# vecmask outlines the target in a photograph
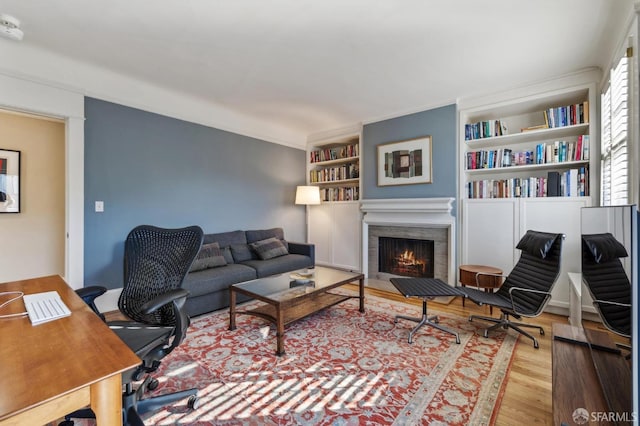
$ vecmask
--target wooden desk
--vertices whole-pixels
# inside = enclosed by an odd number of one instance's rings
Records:
[[[594,344],[615,349],[615,344],[607,333],[601,331],[586,329],[555,322],[552,327],[554,339],[552,345],[552,394],[554,425],[567,424],[574,424],[572,417],[575,409],[582,408],[589,413],[617,413],[622,419],[631,417],[632,406],[631,399],[632,390],[630,369],[624,356],[594,349],[593,353],[588,347],[577,344],[555,340],[555,335],[584,342],[586,338],[585,331],[589,336],[589,341]],[[597,423],[607,425],[616,423],[603,420]]]
[[[72,313],[67,317],[32,327],[28,316],[0,319],[0,426],[15,425],[41,425],[60,418],[76,410],[90,405],[96,416],[98,425],[122,425],[122,388],[121,373],[138,365],[141,361],[76,294],[58,275],[0,284],[0,291],[21,291],[27,294],[56,290]],[[23,301],[16,301],[2,309],[1,314],[25,311]]]

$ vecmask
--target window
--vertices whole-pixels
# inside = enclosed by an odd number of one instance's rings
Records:
[[[627,204],[629,199],[629,169],[628,146],[629,88],[629,57],[623,57],[611,71],[609,84],[606,90],[601,96],[601,205],[618,205]]]

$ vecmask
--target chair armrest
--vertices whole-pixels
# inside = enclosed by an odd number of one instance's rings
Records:
[[[508,276],[509,275],[492,273],[484,272],[477,272],[475,276],[476,278],[476,286],[478,289],[480,288],[479,283],[479,276],[491,276],[496,277],[507,278]]]
[[[518,315],[527,316],[531,316],[531,314],[518,312],[515,305],[513,298],[513,291],[519,291],[527,293],[531,293],[542,294],[546,295],[546,299],[549,299],[551,296],[551,292],[531,289],[524,288],[518,287],[511,287],[509,290],[510,300],[511,298],[512,310]],[[541,303],[538,311],[536,314],[540,312],[545,305],[546,301],[543,303]]]
[[[312,264],[308,266],[315,266],[315,245],[310,243],[290,242],[288,240],[289,253],[293,254],[297,254],[309,256],[311,259]]]
[[[177,306],[180,307],[184,302],[189,294],[189,292],[182,288],[176,288],[178,289],[173,289],[154,298],[141,306],[141,311],[146,315],[150,314],[154,312],[160,308],[172,302],[176,301]],[[182,303],[177,302],[181,299],[183,299]]]
[[[76,290],[76,293],[104,322],[105,316],[101,313],[95,304],[95,299],[100,296],[106,293],[107,289],[102,286],[89,286]]]
[[[593,303],[603,304],[620,306],[625,307],[629,307],[630,309],[632,305],[630,304],[623,303],[612,301],[601,300],[597,299],[599,300],[593,300]]]
[[[101,286],[89,286],[76,290],[76,294],[82,298],[85,302],[88,300],[92,301],[103,294],[106,293],[107,289]]]

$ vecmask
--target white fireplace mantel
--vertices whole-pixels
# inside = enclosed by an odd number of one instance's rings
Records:
[[[413,198],[409,199],[379,199],[361,200],[360,208],[363,214],[362,227],[362,261],[363,269],[366,275],[369,254],[367,249],[370,225],[416,227],[444,227],[448,229],[448,261],[449,265],[448,272],[448,280],[450,285],[455,285],[455,218],[452,214],[454,198]]]

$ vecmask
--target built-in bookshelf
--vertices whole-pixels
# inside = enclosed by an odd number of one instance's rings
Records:
[[[308,206],[309,213],[307,227],[308,242],[315,244],[316,264],[354,271],[361,271],[361,221],[360,202],[361,196],[360,163],[360,144],[362,128],[359,124],[345,128],[337,129],[310,135],[307,145],[307,184],[320,187],[321,205]]]
[[[581,263],[580,251],[581,241],[580,219],[583,208],[598,205],[600,164],[596,85],[602,78],[599,70],[591,69],[541,82],[473,98],[463,98],[459,101],[458,158],[459,184],[458,189],[460,230],[459,234],[460,263],[490,265],[509,272],[522,254],[516,247],[521,237],[529,230],[564,234],[562,271],[580,271]],[[569,311],[569,282],[567,274],[559,274],[547,310],[561,315]]]
[[[311,145],[309,152],[308,170],[309,174],[309,184],[319,186],[322,202],[335,202],[356,201],[360,199],[360,152],[359,135],[354,135],[334,140],[321,142]]]
[[[590,196],[593,188],[591,152],[593,143],[590,104],[590,87],[584,86],[564,89],[491,105],[461,111],[461,149],[462,153],[461,176],[461,195],[466,199],[483,198]]]

